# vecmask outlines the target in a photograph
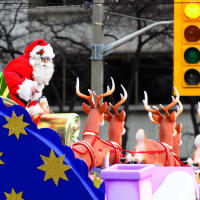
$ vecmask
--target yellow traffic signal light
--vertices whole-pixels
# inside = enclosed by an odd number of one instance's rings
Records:
[[[199,17],[200,12],[200,8],[199,4],[193,2],[189,2],[189,3],[185,5],[184,12],[186,16],[190,19],[195,19]]]
[[[174,0],[174,66],[173,77],[174,87],[176,87],[179,92],[180,96],[200,96],[200,0],[193,1],[189,0]]]

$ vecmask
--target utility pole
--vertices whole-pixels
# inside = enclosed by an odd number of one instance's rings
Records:
[[[96,91],[95,92],[98,94],[104,93],[103,92],[104,70],[103,62],[104,56],[105,56],[111,53],[112,51],[135,38],[149,30],[157,26],[173,24],[173,21],[164,21],[156,22],[141,29],[122,38],[118,40],[107,45],[103,45],[104,39],[103,24],[104,4],[104,0],[94,0],[93,3],[92,24],[92,29],[93,39],[92,50],[91,77],[91,89]]]
[[[103,92],[104,70],[104,69],[102,52],[104,39],[103,25],[104,7],[104,0],[93,0],[92,20],[92,44],[91,71],[91,89],[96,91],[97,95],[104,93]]]

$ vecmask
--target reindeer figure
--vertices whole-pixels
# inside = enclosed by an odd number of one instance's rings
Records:
[[[199,169],[200,165],[200,134],[196,136],[195,139],[194,143],[196,148],[195,149],[194,153],[193,151],[193,156],[192,158],[188,158],[187,161],[187,165],[190,166],[198,167]]]
[[[191,165],[198,167],[200,167],[200,134],[196,136],[195,139],[194,143],[196,148],[193,154],[192,160],[191,157],[190,159],[189,157],[187,161],[188,165],[192,166]],[[198,106],[197,111],[198,116],[200,119],[200,102],[198,102]]]
[[[192,158],[188,158],[187,161],[187,165],[190,166],[198,167],[199,169],[200,165],[200,134],[196,136],[195,139],[194,143],[196,148],[195,149],[194,153],[193,151],[193,156]],[[198,116],[200,119],[200,102],[198,102],[198,106],[197,111]]]
[[[160,142],[165,143],[171,147],[172,149],[173,147],[173,138],[176,134],[177,133],[175,130],[176,120],[178,116],[182,113],[183,109],[183,107],[180,101],[179,100],[179,96],[178,92],[175,87],[176,97],[175,99],[172,95],[172,103],[165,107],[160,104],[160,107],[164,110],[165,114],[165,116],[161,114],[158,107],[154,106],[152,107],[155,109],[151,109],[149,105],[148,104],[148,99],[147,94],[148,93],[144,92],[145,99],[143,101],[145,109],[149,112],[149,116],[151,121],[154,123],[159,124],[159,136]],[[170,116],[169,112],[169,109],[175,105],[177,104],[178,102],[177,108],[177,112],[173,111]]]
[[[175,129],[176,131],[175,137],[174,135],[173,140],[173,151],[177,156],[179,159],[179,148],[182,143],[181,136],[182,127],[182,123],[180,122],[179,122],[176,127]]]
[[[97,103],[97,105],[95,105],[93,97],[93,93],[89,89],[89,96],[82,94],[79,89],[79,79],[77,78],[76,88],[76,92],[78,96],[89,101],[90,106],[84,103],[82,103],[82,108],[84,112],[88,115],[85,123],[83,135],[82,140],[74,144],[72,148],[75,154],[75,157],[83,159],[86,163],[90,171],[94,166],[98,167],[103,165],[104,163],[104,159],[109,150],[108,148],[106,149],[101,148],[99,144],[99,125],[103,124],[104,118],[104,114],[106,111],[108,106],[106,101],[102,105],[100,102],[101,99],[113,93],[115,89],[115,85],[113,80],[111,77],[112,84],[112,88],[107,87],[107,92],[102,94],[98,96],[94,93]]]
[[[172,97],[172,103],[165,107],[160,105],[164,111],[165,115],[161,114],[159,110],[156,106],[153,106],[153,110],[148,104],[147,92],[144,92],[145,98],[143,101],[145,108],[149,113],[150,120],[154,123],[159,124],[159,134],[160,142],[155,141],[151,139],[146,139],[146,137],[143,129],[138,130],[136,134],[136,139],[137,143],[134,149],[134,154],[128,154],[125,159],[125,162],[153,164],[168,166],[177,166],[182,163],[178,160],[179,154],[179,145],[181,142],[181,132],[182,126],[180,122],[176,127],[176,121],[177,117],[181,114],[183,110],[183,106],[179,100],[179,95],[176,89],[175,90],[177,98]],[[173,111],[171,115],[169,113],[169,108],[178,103],[177,112]]]
[[[192,157],[193,163],[193,165],[200,167],[200,135],[197,135],[194,142],[195,144],[196,149],[195,150],[193,154],[193,159]]]
[[[180,166],[180,164],[176,159],[174,156],[174,152],[172,150],[169,146],[170,145],[164,145],[163,143],[150,139],[146,139],[146,137],[145,133],[143,129],[139,129],[136,134],[136,139],[137,143],[134,149],[134,152],[132,156],[128,155],[127,158],[129,159],[128,161],[136,164],[140,163],[147,164],[154,164],[164,166]]]
[[[117,108],[125,102],[127,98],[127,93],[123,85],[121,85],[124,95],[120,94],[121,98],[121,100],[113,106],[110,102],[109,106],[113,109],[114,113],[114,115],[107,109],[106,113],[103,118],[109,122],[108,132],[110,147],[110,159],[109,164],[120,163],[120,159],[122,156],[121,152],[122,151],[116,150],[120,148],[121,150],[122,136],[125,132],[124,123],[125,117],[126,115],[124,110],[123,110],[119,113],[117,109]],[[111,147],[112,145],[113,147],[113,148]]]

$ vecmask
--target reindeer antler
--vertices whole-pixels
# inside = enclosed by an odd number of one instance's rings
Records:
[[[160,106],[164,111],[169,118],[170,116],[170,115],[168,111],[168,110],[176,104],[178,103],[177,108],[177,112],[175,114],[175,119],[181,114],[183,110],[183,106],[179,99],[180,97],[178,92],[176,88],[174,86],[174,89],[176,93],[176,97],[175,99],[173,95],[172,98],[172,103],[165,107],[164,106],[160,104]]]
[[[126,101],[128,94],[127,96],[127,92],[123,86],[122,84],[121,86],[123,90],[124,95],[120,93],[121,100],[114,106],[110,103],[109,106],[110,104],[110,106],[113,110],[115,114],[115,116],[119,118],[120,116],[118,112],[117,108],[121,105]]]
[[[107,92],[102,94],[98,96],[96,94],[94,90],[93,93],[97,101],[97,107],[100,107],[100,99],[106,96],[108,96],[112,94],[114,92],[115,88],[115,84],[113,79],[111,76],[112,86],[111,90],[109,86],[107,86]]]
[[[79,79],[77,76],[76,88],[76,92],[78,96],[89,101],[90,105],[90,107],[95,107],[95,105],[93,97],[92,91],[88,89],[88,91],[90,95],[88,96],[81,93],[79,89]]]
[[[112,119],[113,115],[109,110],[108,106],[106,109],[106,113],[104,115],[104,119],[108,121],[110,121]]]
[[[164,107],[161,103],[160,106],[164,111],[166,114],[166,116],[170,117],[170,116],[169,112],[168,112],[171,107],[178,103],[177,107],[177,111],[173,117],[173,121],[174,120],[181,114],[183,110],[183,106],[179,99],[179,94],[176,88],[174,88],[176,93],[176,97],[175,99],[173,95],[172,98],[172,103],[171,103],[165,107]],[[155,119],[157,118],[155,117],[154,116],[153,118],[152,113],[156,114],[160,117],[164,117],[163,116],[160,112],[158,107],[154,106],[153,107],[154,109],[151,108],[148,104],[148,97],[146,91],[144,91],[144,93],[145,99],[143,100],[144,106],[147,111],[149,111],[149,117],[152,122],[155,123],[159,124],[159,121]]]
[[[152,114],[152,113],[156,114],[160,117],[164,117],[163,116],[160,112],[158,107],[154,106],[153,107],[154,109],[151,108],[148,104],[148,96],[146,91],[144,91],[144,98],[143,103],[145,108],[149,113],[149,117],[152,122],[155,123],[159,124],[159,121],[155,119],[153,119]]]

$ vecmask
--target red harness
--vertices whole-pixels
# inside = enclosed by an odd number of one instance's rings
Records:
[[[77,150],[73,148],[74,145],[76,145],[80,144],[84,146],[88,151],[91,157],[91,164],[89,170],[93,169],[95,165],[95,157],[94,153],[93,148],[88,142],[84,141],[80,141],[76,142],[75,144],[73,144],[72,148],[73,150],[74,151],[80,154],[85,154],[83,153],[82,153]]]
[[[96,140],[100,140],[103,143],[113,148],[114,149],[115,157],[115,162],[113,163],[119,163],[122,154],[121,153],[121,146],[115,142],[109,141],[105,141],[99,138],[99,134],[92,131],[85,131],[87,132],[83,132],[83,136],[90,135],[95,136],[95,140],[93,140],[92,144],[87,143],[89,142],[83,141],[79,141],[73,144],[72,146],[72,150],[80,154],[85,154],[89,152],[89,153],[91,157],[91,163],[90,168],[89,170],[93,169],[95,165],[95,156],[93,148],[93,146],[96,141]],[[75,145],[83,145],[87,150],[85,152],[81,152],[74,148]],[[111,152],[112,154],[112,151]]]
[[[109,141],[105,141],[99,138],[99,134],[92,131],[87,131],[83,133],[83,136],[90,135],[91,135],[95,136],[95,140],[90,145],[88,142],[84,141],[80,141],[73,144],[72,146],[73,151],[74,151],[80,154],[86,154],[88,151],[91,157],[91,165],[89,170],[93,169],[93,168],[95,165],[95,156],[93,148],[93,146],[97,139],[101,141],[103,143],[113,148],[114,150],[115,158],[115,162],[113,163],[119,163],[123,151],[126,152],[133,154],[134,153],[147,153],[152,154],[159,153],[157,154],[165,153],[166,155],[164,166],[167,166],[169,161],[169,153],[173,153],[173,158],[174,156],[175,160],[174,166],[178,166],[176,165],[176,161],[180,163],[180,165],[185,166],[185,164],[181,162],[176,154],[172,151],[172,146],[170,149],[170,146],[168,144],[156,141],[165,149],[158,151],[140,151],[134,152],[126,150],[123,150],[120,145],[115,142]],[[78,145],[78,144],[82,145],[87,149],[85,152],[81,152],[75,149],[73,146]],[[111,152],[112,154],[112,151]]]
[[[175,159],[175,161],[174,166],[178,166],[176,165],[176,161],[180,163],[180,165],[185,166],[187,166],[182,162],[181,162],[177,155],[172,151],[172,146],[170,149],[170,146],[168,144],[156,141],[160,144],[161,144],[164,149],[165,150],[155,151],[139,151],[135,152],[121,149],[122,148],[118,148],[118,151],[127,152],[132,154],[135,153],[147,153],[152,154],[159,153],[157,154],[166,153],[166,158],[164,166],[168,166],[167,165],[169,161],[169,153],[172,152],[173,152],[173,156]],[[114,147],[113,146],[108,143],[107,143],[108,145],[113,147],[114,148],[117,148],[115,147]],[[105,141],[101,140],[102,142],[106,143]],[[115,155],[119,155],[121,154],[117,154]]]
[[[87,132],[83,132],[83,136],[90,135],[91,135],[95,136],[95,140],[91,143],[93,144],[91,144],[85,141],[79,141],[75,143],[72,145],[72,149],[73,151],[78,153],[81,154],[87,154],[85,153],[89,152],[91,159],[91,164],[89,170],[93,169],[95,165],[95,156],[93,148],[93,146],[96,141],[99,137],[99,134],[91,131],[85,131]],[[85,152],[81,152],[74,148],[75,145],[83,145],[87,150]]]

